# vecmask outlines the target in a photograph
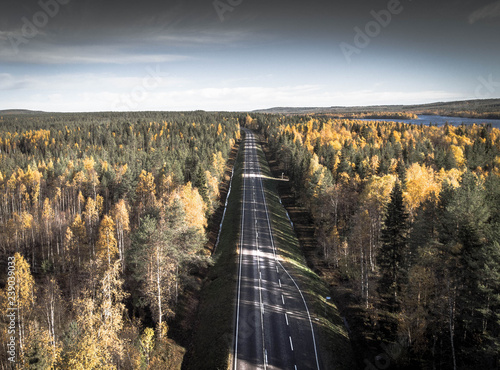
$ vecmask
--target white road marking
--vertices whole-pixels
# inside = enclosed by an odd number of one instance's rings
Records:
[[[309,310],[302,292],[293,278],[288,272],[281,264],[282,263],[278,262],[285,272],[290,278],[296,287],[300,294],[307,312],[308,318],[309,319],[312,336],[315,353],[317,369],[319,370],[320,369],[319,364],[319,359],[318,357],[316,344],[313,326]]]
[[[285,313],[286,324],[289,325],[289,323],[287,313]]]
[[[279,280],[279,284],[280,288],[282,287],[280,278]]]
[[[304,297],[300,289],[295,281],[292,277],[280,262],[277,258],[276,249],[275,245],[269,216],[269,212],[267,206],[266,198],[263,185],[262,178],[258,178],[260,183],[261,190],[264,201],[264,205],[268,226],[269,232],[271,236],[271,241],[272,247],[276,262],[277,262],[289,277],[290,277],[301,296],[309,319],[312,337],[315,354],[316,361],[316,365],[318,370],[320,369],[319,365],[319,361],[316,344],[313,326],[312,323],[308,307]],[[278,265],[276,266],[277,273],[279,273],[278,269]],[[259,170],[260,172],[260,165]]]
[[[257,147],[254,136],[251,132],[247,132],[248,138],[245,142],[244,148],[245,148],[243,168],[244,177],[243,206],[241,229],[243,230],[244,219],[245,204],[254,204],[253,209],[253,217],[257,218],[256,215],[256,206],[257,202],[255,192],[256,187],[260,186],[264,205],[274,259],[277,273],[279,274],[279,265],[291,279],[301,296],[309,318],[316,359],[317,369],[319,370],[319,362],[316,345],[313,327],[309,311],[303,295],[295,281],[280,262],[277,255],[271,225],[269,213],[266,200],[260,168],[259,159],[255,154],[255,148]],[[243,231],[242,231],[240,239],[240,262],[238,280],[238,299],[235,347],[235,352],[234,369],[237,370],[238,352],[238,339],[241,285],[243,241]],[[262,301],[262,287],[261,282],[262,278],[260,274],[259,284],[260,288],[261,314],[262,347],[264,358],[263,368],[267,370],[268,360],[267,351],[265,347],[263,313],[264,305]],[[246,190],[247,186],[252,187],[253,199],[246,199]],[[258,271],[260,273],[260,253],[257,241],[256,249],[257,253]],[[244,180],[254,173],[258,175],[250,179],[249,184]],[[293,352],[294,351],[292,338],[289,336],[290,345]],[[285,303],[283,293],[282,298],[283,306]],[[255,219],[256,228],[258,224],[257,219]],[[288,325],[288,318],[285,312],[287,323]],[[268,257],[263,254],[263,259]],[[258,232],[256,229],[256,235],[258,236]],[[297,365],[293,367],[297,370]],[[279,282],[281,288],[281,280]]]
[[[236,324],[236,334],[235,332],[236,338],[235,340],[234,369],[237,370],[238,350],[239,325],[240,307],[241,285],[242,264],[243,246],[243,230],[245,210],[246,185],[245,184],[246,182],[244,178],[243,183],[243,201],[242,210],[241,225],[240,248],[239,252],[240,252],[239,264],[238,285],[237,309]],[[245,172],[245,159],[243,165],[244,167],[243,172]],[[245,158],[247,153],[244,153]]]

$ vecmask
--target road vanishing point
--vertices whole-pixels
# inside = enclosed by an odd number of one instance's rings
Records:
[[[252,132],[245,129],[243,176],[243,192],[240,237],[236,311],[235,317],[233,369],[290,369],[294,370],[319,369],[319,362],[313,325],[305,299],[295,280],[282,264],[274,243],[271,224],[257,151],[257,143]]]

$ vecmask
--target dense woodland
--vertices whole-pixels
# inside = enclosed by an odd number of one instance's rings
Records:
[[[182,113],[145,113],[134,113],[6,115],[0,118],[0,284],[0,308],[6,313],[10,301],[7,282],[9,257],[15,257],[16,359],[18,368],[124,369],[169,368],[168,324],[176,312],[176,302],[183,291],[196,283],[195,274],[212,263],[205,247],[207,220],[219,204],[219,188],[231,148],[240,137],[240,123],[261,132],[299,197],[313,217],[318,258],[324,268],[334,272],[338,283],[351,289],[357,303],[364,308],[373,337],[385,343],[398,343],[404,349],[390,359],[396,368],[460,369],[500,367],[500,131],[487,126],[428,126],[303,116],[221,114],[200,112]],[[8,343],[9,319],[3,315],[0,324],[1,343]],[[9,365],[6,351],[0,352],[0,361],[4,369]]]
[[[0,288],[0,308],[5,314],[13,296],[17,307],[15,323],[17,368],[43,369],[56,368],[81,369],[167,369],[169,360],[168,323],[175,313],[177,299],[184,289],[194,283],[193,274],[210,264],[210,257],[205,249],[207,219],[219,205],[219,188],[231,148],[240,137],[240,115],[200,113],[163,113],[6,115],[0,118]],[[1,343],[9,343],[10,321],[3,313],[0,323]],[[9,290],[7,285],[8,263],[15,257],[15,289]],[[10,368],[7,352],[0,351],[1,368]]]
[[[312,215],[315,224],[317,253],[324,268],[335,272],[337,283],[352,288],[353,297],[365,311],[372,339],[385,343],[398,343],[400,350],[389,359],[393,368],[444,369],[500,369],[500,130],[485,126],[430,126],[385,122],[368,122],[299,116],[255,115],[250,127],[260,131],[293,183],[294,191]],[[361,356],[359,365],[376,368],[374,364],[368,365]]]

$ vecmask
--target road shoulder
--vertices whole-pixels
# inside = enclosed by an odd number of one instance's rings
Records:
[[[271,219],[274,241],[283,264],[293,276],[303,293],[308,304],[318,342],[321,369],[352,369],[356,367],[348,334],[339,311],[333,302],[326,303],[326,298],[329,294],[328,287],[315,272],[308,267],[299,242],[286,211],[281,203],[278,190],[278,180],[273,180],[274,176],[271,172],[269,165],[261,145],[257,149],[262,173],[266,199]]]
[[[234,325],[234,311],[236,296],[237,272],[237,253],[240,229],[240,218],[242,193],[243,149],[243,141],[242,139],[234,165],[234,170],[230,194],[228,195],[227,208],[221,228],[219,242],[212,257],[214,263],[210,270],[202,288],[195,332],[193,336],[192,350],[189,359],[183,363],[183,369],[205,369],[209,370],[216,369],[224,370],[230,367]]]

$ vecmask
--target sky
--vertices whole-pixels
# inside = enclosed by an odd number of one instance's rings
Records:
[[[63,112],[174,110],[245,111],[275,107],[351,106],[391,104],[411,104],[500,97],[500,1],[482,0],[286,0],[42,0],[3,0],[0,4],[0,109],[24,109]]]

